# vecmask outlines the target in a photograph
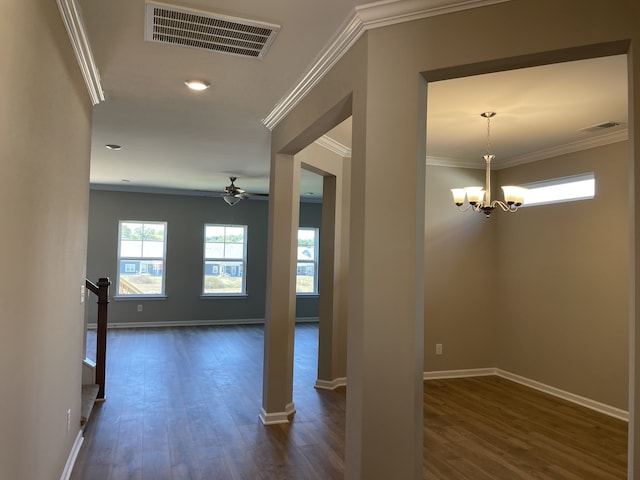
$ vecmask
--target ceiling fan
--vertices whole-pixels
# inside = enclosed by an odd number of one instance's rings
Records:
[[[236,204],[241,200],[254,196],[267,196],[270,194],[256,193],[250,193],[236,186],[234,182],[238,179],[236,176],[229,177],[231,184],[225,187],[224,191],[221,195],[223,199],[228,205],[232,206]]]

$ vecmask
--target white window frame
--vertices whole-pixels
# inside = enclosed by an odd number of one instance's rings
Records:
[[[247,260],[248,225],[222,224],[205,224],[203,231],[203,269],[201,295],[203,297],[229,297],[246,296]],[[242,273],[241,292],[205,292],[207,272],[206,271],[208,262],[220,262],[221,264],[226,262],[241,263]],[[243,240],[242,257],[226,257],[227,242],[222,242],[224,251],[223,257],[207,256],[207,243],[214,243],[212,242],[207,242],[207,227],[214,227],[223,228],[225,238],[227,228],[239,228],[243,229]],[[221,275],[224,270],[224,265],[218,265],[218,275]]]
[[[318,287],[319,247],[319,229],[312,227],[300,227],[298,230],[298,238],[301,231],[314,231],[314,254],[312,259],[308,260],[299,258],[298,251],[300,247],[296,244],[296,295],[301,296],[317,296],[319,293]],[[313,266],[313,292],[299,292],[297,286],[298,268],[301,263],[304,264],[309,264]]]
[[[162,221],[130,220],[120,220],[118,227],[117,264],[116,298],[165,298],[166,272],[166,259],[168,224]],[[157,262],[161,262],[162,266],[161,285],[161,291],[158,293],[121,293],[120,288],[121,284],[122,262],[143,262],[148,261]],[[122,228],[124,224],[141,224],[144,232],[145,226],[158,225],[162,225],[164,230],[162,252],[162,256],[146,256],[143,254],[145,241],[143,232],[141,256],[135,256],[123,255],[122,250]]]
[[[595,178],[594,172],[586,173],[534,182],[522,185],[527,191],[524,198],[523,207],[528,207],[593,199],[596,193]],[[572,192],[567,188],[573,184],[580,184],[588,188],[584,191]],[[546,198],[532,199],[533,195],[546,195]]]

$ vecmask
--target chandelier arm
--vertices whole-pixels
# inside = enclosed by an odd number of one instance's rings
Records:
[[[510,211],[510,207],[505,203],[501,201],[497,200],[495,200],[492,204],[492,206],[499,206],[504,212]]]
[[[492,208],[493,207],[499,206],[503,211],[512,213],[518,210],[519,207],[515,205],[509,205],[503,202],[498,200],[494,200],[491,204]]]

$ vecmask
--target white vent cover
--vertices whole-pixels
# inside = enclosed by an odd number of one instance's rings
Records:
[[[281,26],[227,16],[182,8],[160,3],[146,2],[146,11],[145,40],[150,41],[184,46],[245,57],[260,58],[264,56],[279,30]]]

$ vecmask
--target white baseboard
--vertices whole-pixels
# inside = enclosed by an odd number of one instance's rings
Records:
[[[423,372],[423,379],[425,380],[446,379],[471,377],[496,375],[496,368],[478,368],[476,369],[467,369],[451,370],[441,371]]]
[[[347,381],[346,377],[340,377],[329,381],[317,379],[314,385],[316,389],[333,390],[339,387],[347,386]]]
[[[60,478],[62,480],[69,480],[77,457],[84,439],[83,435],[81,430],[79,430],[66,463],[63,471]]]
[[[289,423],[289,416],[296,412],[295,406],[293,402],[287,404],[284,412],[279,412],[267,413],[262,407],[259,414],[260,419],[264,425],[269,425]]]
[[[628,412],[618,408],[604,404],[600,402],[577,395],[507,371],[496,368],[480,368],[478,369],[452,370],[444,371],[424,372],[423,375],[424,380],[448,379],[481,376],[495,375],[554,396],[615,418],[628,422]]]
[[[108,322],[108,329],[125,328],[158,328],[181,327],[208,326],[243,325],[256,325],[265,323],[264,318],[258,318],[254,319],[229,319],[207,320],[194,320],[172,321],[142,322]],[[296,323],[314,323],[318,322],[318,317],[300,317],[296,319]],[[97,328],[97,324],[93,323],[88,323],[87,328],[93,330]]]
[[[498,376],[557,397],[593,410],[624,421],[628,421],[628,412],[618,408],[610,406],[594,400],[559,389],[500,369],[495,369]]]

